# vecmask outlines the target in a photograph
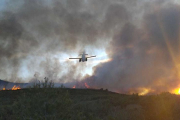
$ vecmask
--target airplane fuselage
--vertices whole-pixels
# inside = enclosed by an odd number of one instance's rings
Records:
[[[85,56],[89,54],[85,54],[85,52],[84,51],[81,55],[81,57],[73,58],[68,58],[71,59],[79,59],[79,62],[83,62],[87,61],[88,58],[97,57],[95,56]]]
[[[78,60],[80,61],[78,62],[83,62],[87,61],[86,55],[83,51],[82,58]]]

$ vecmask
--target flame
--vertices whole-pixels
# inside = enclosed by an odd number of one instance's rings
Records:
[[[72,88],[76,88],[75,84]]]
[[[174,90],[171,92],[178,95],[180,95],[180,88],[178,88]]]
[[[145,88],[144,88],[142,92],[139,93],[139,95],[144,95],[148,94],[150,90]]]
[[[86,88],[90,88],[88,84],[86,83],[84,84]]]
[[[138,90],[137,90],[139,95],[143,95],[141,96],[149,94],[150,93],[154,93],[156,91],[150,88],[138,88]]]
[[[16,90],[21,89],[18,85],[17,88],[15,84],[12,89],[12,90]]]
[[[16,86],[15,84],[11,89],[6,89],[5,87],[2,90],[18,90],[21,89],[20,86]],[[2,91],[0,90],[0,91]]]
[[[4,86],[2,90],[6,90],[6,88]],[[1,90],[0,89],[0,91],[1,91]]]

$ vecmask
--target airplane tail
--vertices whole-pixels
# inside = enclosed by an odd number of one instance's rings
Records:
[[[83,54],[79,54],[79,55],[83,55]],[[85,55],[89,55],[87,54],[85,54]]]

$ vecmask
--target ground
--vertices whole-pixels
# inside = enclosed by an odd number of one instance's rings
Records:
[[[101,90],[85,89],[79,89],[57,88],[30,88],[26,89],[22,89],[13,91],[12,90],[0,91],[0,120],[12,120],[10,119],[19,120],[180,120],[180,113],[179,115],[180,108],[180,96],[168,93],[164,93],[156,95],[152,95],[140,96],[137,94],[127,95],[123,94],[119,94],[100,89]]]

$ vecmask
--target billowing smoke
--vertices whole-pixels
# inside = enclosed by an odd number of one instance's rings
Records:
[[[98,20],[103,16],[98,16],[103,12],[99,10],[99,15],[91,6],[99,7],[94,3],[95,1],[90,2],[86,1],[76,0],[75,1],[69,0],[54,0],[50,1],[38,0],[40,1],[32,0],[22,0],[16,1],[10,0],[5,3],[6,7],[1,10],[0,23],[0,67],[1,65],[0,72],[1,79],[4,79],[13,81],[22,80],[22,78],[28,78],[33,77],[34,73],[39,73],[39,76],[44,76],[49,77],[54,80],[59,80],[59,79],[67,77],[72,76],[70,80],[76,76],[80,77],[78,72],[76,75],[76,71],[79,71],[85,69],[86,64],[79,66],[67,61],[68,57],[73,53],[77,53],[77,54],[88,46],[92,49],[97,48],[101,49],[103,47],[103,43],[100,44],[99,39],[103,38],[103,35],[100,34],[104,32],[102,28],[102,20]],[[65,72],[65,74],[61,74],[67,69],[72,72]],[[66,61],[63,64],[58,61]]]
[[[180,74],[179,70],[180,61],[179,63],[180,41],[179,33],[180,13],[180,6],[176,4],[170,3],[165,0],[161,0],[157,1],[143,3],[145,7],[141,10],[143,11],[141,15],[137,14],[137,16],[143,16],[139,18],[140,24],[136,24],[137,21],[133,22],[127,18],[126,22],[123,25],[120,30],[114,32],[113,36],[107,49],[108,56],[113,59],[109,62],[100,64],[94,67],[94,72],[93,76],[87,77],[86,80],[91,81],[90,84],[96,88],[107,88],[111,90],[125,93],[138,92],[142,92],[146,89],[146,92],[155,93],[167,91],[170,91],[178,87],[179,87],[179,74]],[[131,18],[136,15],[131,14]]]
[[[39,0],[21,0],[17,1],[9,0],[5,3],[5,7],[0,12],[0,76],[4,79],[15,81],[21,80],[26,77],[27,80],[34,79],[39,79],[42,77],[47,77],[57,82],[72,82],[82,80],[88,83],[89,86],[96,88],[106,88],[110,90],[126,93],[147,91],[151,93],[156,93],[166,91],[170,91],[176,88],[180,87],[179,82],[180,75],[179,60],[180,60],[179,53],[180,43],[179,39],[180,11],[180,5],[176,0],[172,1],[166,0],[127,0],[129,1],[121,0],[53,0],[49,1]],[[81,51],[85,48],[98,49],[100,50],[105,48],[108,56],[111,60],[104,63],[99,64],[93,68],[93,75],[83,77],[81,72],[86,70],[87,63],[81,64],[65,60],[72,53]],[[60,63],[59,58],[64,61]]]

